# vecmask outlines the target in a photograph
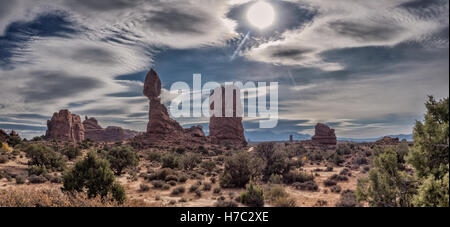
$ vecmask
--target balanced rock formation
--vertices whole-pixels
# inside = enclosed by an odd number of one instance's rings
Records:
[[[381,139],[377,141],[376,140],[376,144],[383,145],[396,145],[400,143],[400,142],[399,138],[392,138],[388,136],[386,136]]]
[[[246,139],[244,135],[244,130],[242,122],[242,106],[240,96],[240,90],[235,86],[230,86],[228,87],[220,87],[215,89],[211,96],[210,100],[211,104],[210,107],[211,113],[209,129],[210,128],[209,134],[212,143],[221,144],[230,143],[236,145],[240,145],[244,146],[247,144]],[[233,103],[229,105],[226,105],[226,92],[232,92],[232,99]]]
[[[335,134],[335,130],[334,129],[330,129],[327,125],[320,123],[316,125],[315,130],[315,134],[312,138],[312,140],[320,144],[327,145],[336,145],[337,143],[337,138]]]
[[[194,126],[188,129],[184,129],[179,123],[170,117],[167,109],[161,101],[161,90],[162,86],[161,81],[157,73],[152,68],[146,77],[145,81],[143,94],[149,99],[150,104],[149,117],[149,121],[147,125],[147,134],[137,137],[136,139],[142,142],[163,142],[167,143],[178,142],[199,142],[207,140],[201,126]]]
[[[54,113],[52,119],[47,122],[48,129],[46,132],[46,139],[52,139],[72,142],[76,143],[81,142],[85,139],[85,129],[82,123],[80,116],[73,114],[67,110],[62,110],[58,113]]]
[[[133,137],[139,134],[138,132],[121,128],[121,127],[110,126],[105,129],[100,126],[95,118],[88,118],[87,115],[83,123],[85,130],[85,138],[97,142],[111,142],[122,141]]]

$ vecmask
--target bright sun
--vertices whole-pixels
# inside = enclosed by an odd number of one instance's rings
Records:
[[[250,23],[254,26],[262,30],[270,26],[274,23],[275,19],[275,12],[272,6],[268,3],[263,0],[258,0],[258,2],[254,3],[250,8],[247,13],[247,17]]]

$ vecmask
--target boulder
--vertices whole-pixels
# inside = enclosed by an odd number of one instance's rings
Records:
[[[68,110],[62,110],[58,113],[54,113],[52,119],[47,122],[48,129],[46,132],[46,139],[53,139],[62,141],[66,141],[75,143],[82,142],[85,138],[85,129],[82,123],[80,116],[73,114]]]
[[[337,143],[337,138],[335,134],[335,130],[333,129],[332,129],[326,125],[321,123],[320,123],[316,125],[315,130],[315,134],[312,138],[313,141],[324,145],[336,145]]]

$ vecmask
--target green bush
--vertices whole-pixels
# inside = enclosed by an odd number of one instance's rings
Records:
[[[207,161],[203,161],[201,164],[201,167],[206,170],[206,171],[211,172],[216,168],[216,163],[212,161],[208,160]]]
[[[39,145],[31,144],[32,145],[28,145],[25,149],[25,152],[30,159],[29,164],[30,165],[44,166],[48,169],[50,169],[63,170],[65,167],[65,163],[61,155],[56,152],[51,148],[43,145]]]
[[[109,161],[98,158],[96,154],[92,151],[88,153],[86,158],[77,162],[74,167],[63,175],[63,190],[68,191],[73,191],[82,192],[87,188],[87,195],[91,198],[99,195],[103,198],[106,198],[110,193],[117,202],[123,203],[125,199],[125,193],[123,188],[120,184],[116,183],[114,174],[110,167]]]
[[[175,196],[185,193],[186,190],[184,186],[180,186],[175,188],[174,188],[172,192],[171,193],[172,196]]]
[[[174,154],[166,153],[168,154],[163,155],[161,159],[162,168],[172,168],[170,169],[178,168],[180,165],[179,156]]]
[[[283,182],[287,184],[291,184],[297,182],[304,183],[302,182],[312,181],[314,180],[314,176],[303,171],[291,171],[283,175]]]
[[[272,174],[283,174],[289,171],[289,163],[287,155],[284,151],[278,150],[275,143],[260,143],[255,150],[259,157],[261,157],[264,162],[265,167],[262,172],[263,174],[263,180],[267,181]]]
[[[151,161],[155,161],[160,162],[161,160],[161,153],[158,151],[152,150],[154,151],[149,151],[147,154],[147,160]]]
[[[64,152],[64,154],[69,158],[67,159],[72,160],[76,158],[82,154],[80,148],[73,145],[70,145]]]
[[[247,189],[246,191],[241,193],[240,198],[240,202],[246,205],[253,207],[263,207],[264,205],[264,191],[252,182],[251,182],[247,185]]]
[[[40,166],[35,165],[31,166],[28,170],[28,174],[31,176],[32,175],[38,175],[36,176],[47,174],[48,172],[45,166]]]
[[[193,170],[197,165],[201,163],[202,159],[200,154],[192,153],[185,155],[180,159],[181,166],[186,170]]]
[[[338,207],[357,207],[361,206],[357,201],[357,199],[355,195],[355,192],[351,190],[346,190],[341,193],[341,194],[339,202],[335,205]]]
[[[139,163],[139,158],[136,151],[131,147],[127,146],[120,146],[112,148],[108,153],[107,152],[106,159],[110,162],[111,168],[115,173],[117,175],[121,175],[123,170],[126,168],[132,167],[136,167]]]
[[[249,182],[250,178],[256,176],[258,173],[254,167],[254,163],[252,163],[252,158],[248,152],[240,152],[234,154],[230,157],[227,157],[225,161],[225,166],[224,171],[220,178],[220,185],[224,188],[243,187]]]

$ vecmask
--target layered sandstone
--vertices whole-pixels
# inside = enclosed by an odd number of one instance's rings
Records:
[[[324,145],[336,145],[337,143],[337,138],[335,134],[335,130],[333,129],[332,129],[326,125],[321,123],[320,123],[316,125],[315,130],[315,134],[312,138],[313,141]]]
[[[228,87],[223,87],[215,89],[210,98],[211,103],[210,108],[211,109],[210,126],[209,124],[211,142],[215,143],[220,144],[230,143],[236,145],[241,145],[245,146],[247,143],[244,134],[244,130],[242,122],[242,106],[240,96],[240,89],[234,86],[230,86]],[[225,103],[227,92],[233,93],[228,97],[233,97],[228,106],[226,102]]]
[[[75,143],[82,142],[85,138],[85,129],[82,123],[80,116],[73,114],[67,110],[62,110],[58,113],[54,113],[52,119],[47,122],[48,129],[46,132],[46,139],[53,139],[63,141],[73,142]]]

